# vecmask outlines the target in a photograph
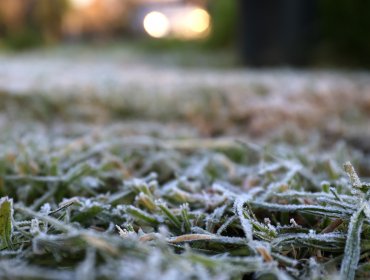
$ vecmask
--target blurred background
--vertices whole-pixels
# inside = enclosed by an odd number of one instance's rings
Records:
[[[172,44],[177,46],[191,42],[199,47],[211,49],[232,47],[242,64],[254,66],[275,65],[337,65],[355,67],[368,67],[370,63],[370,3],[365,0],[352,1],[346,0],[304,0],[300,1],[286,0],[149,0],[2,0],[0,4],[0,48],[19,50],[41,46],[75,42],[110,41],[118,40],[124,42],[149,38],[165,48]]]
[[[0,108],[4,119],[36,119],[45,123],[74,121],[101,124],[135,119],[165,122],[185,121],[205,136],[244,134],[261,136],[281,130],[309,134],[313,130],[319,130],[322,135],[342,135],[355,127],[360,127],[359,131],[369,131],[370,93],[370,1],[363,0],[163,0],[0,0]]]

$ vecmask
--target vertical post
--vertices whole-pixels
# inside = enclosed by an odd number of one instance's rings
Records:
[[[250,66],[266,66],[282,64],[299,65],[305,64],[309,58],[310,46],[314,29],[314,22],[316,15],[316,0],[239,0],[239,29],[240,47],[243,63]]]

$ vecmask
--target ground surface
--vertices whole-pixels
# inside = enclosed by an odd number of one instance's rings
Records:
[[[282,69],[251,70],[233,67],[227,54],[159,52],[149,55],[139,49],[118,47],[70,47],[63,49],[40,50],[19,54],[0,54],[0,193],[3,198],[0,202],[0,279],[171,279],[326,279],[334,277],[367,279],[369,275],[370,234],[369,195],[370,162],[369,151],[370,73],[363,71],[296,70]],[[342,165],[350,160],[361,177],[362,183],[350,164]]]
[[[208,134],[224,132],[225,127],[232,127],[235,123],[250,133],[257,135],[288,128],[320,129],[340,131],[344,126],[354,122],[358,125],[363,124],[366,130],[370,130],[367,121],[361,117],[370,113],[370,73],[358,71],[302,70],[280,69],[251,70],[226,67],[230,59],[224,54],[209,55],[193,53],[188,54],[156,52],[151,56],[135,49],[116,46],[91,49],[72,47],[64,49],[36,51],[19,55],[0,55],[0,91],[16,94],[20,103],[24,98],[29,111],[33,110],[40,114],[40,108],[32,102],[28,102],[29,94],[36,95],[41,99],[46,96],[47,103],[58,109],[57,113],[66,118],[75,115],[103,122],[122,116],[168,120],[185,119],[196,124],[199,129]],[[8,98],[3,96],[4,103]],[[221,61],[218,66],[215,61]]]

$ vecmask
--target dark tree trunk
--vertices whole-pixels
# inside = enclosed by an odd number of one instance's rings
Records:
[[[240,13],[239,17],[240,50],[242,54],[243,63],[252,66],[265,66],[282,64],[299,65],[305,64],[310,54],[311,46],[314,36],[315,31],[316,9],[316,0],[239,0],[239,9]]]

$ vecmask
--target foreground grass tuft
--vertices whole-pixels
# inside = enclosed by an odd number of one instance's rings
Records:
[[[230,140],[216,140],[198,141],[176,138],[169,140],[138,136],[126,136],[116,131],[105,130],[85,137],[58,136],[54,139],[39,133],[37,139],[27,134],[16,143],[10,138],[1,140],[5,148],[0,155],[0,221],[1,230],[0,279],[243,279],[326,279],[336,277],[343,279],[367,279],[370,274],[369,258],[370,248],[370,185],[361,181],[350,163],[340,166],[350,157],[356,164],[363,156],[340,145],[325,153],[316,148],[299,149],[279,145],[263,148],[243,144]]]

